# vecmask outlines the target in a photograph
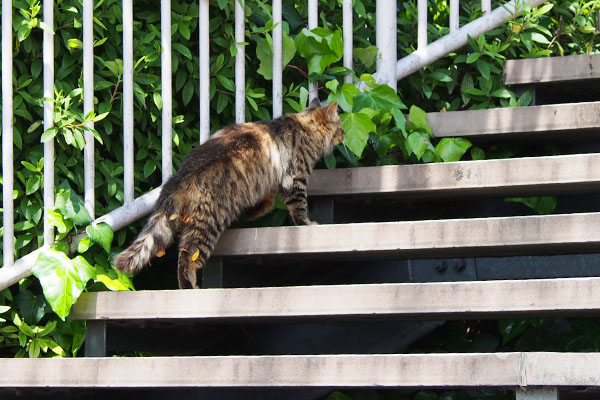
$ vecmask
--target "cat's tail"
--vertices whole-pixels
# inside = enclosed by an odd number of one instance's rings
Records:
[[[151,216],[143,230],[131,245],[117,256],[115,260],[115,267],[125,273],[132,273],[140,270],[155,256],[162,256],[166,248],[170,246],[173,241],[174,229],[173,223],[178,222],[173,218],[169,219],[164,209],[160,209]]]

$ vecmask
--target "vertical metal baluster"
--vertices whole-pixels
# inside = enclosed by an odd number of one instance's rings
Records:
[[[427,37],[427,11],[428,13],[427,4],[427,0],[418,0],[418,49],[422,49],[427,46],[428,42]]]
[[[353,22],[353,15],[352,0],[343,0],[343,41],[344,45],[343,66],[349,69],[353,69]],[[344,76],[344,83],[353,83],[353,74],[349,74]]]
[[[449,28],[451,33],[459,29],[459,0],[450,0],[450,24]]]
[[[244,0],[234,0],[235,4],[235,38],[237,51],[235,61],[235,95],[236,123],[241,123],[245,122],[245,45],[241,44],[241,43],[245,42],[245,29]]]
[[[166,182],[168,178],[172,175],[172,144],[173,140],[172,129],[172,64],[171,59],[172,55],[171,48],[171,0],[161,0],[161,77],[162,89],[161,93],[162,99],[162,183]]]
[[[84,101],[84,115],[88,115],[94,108],[93,53],[93,0],[83,0],[83,79]],[[91,132],[85,131],[85,138],[86,143],[84,151],[84,200],[85,206],[91,217],[95,218],[95,180],[94,137]],[[87,126],[94,129],[94,122],[90,121]]]
[[[133,22],[132,9],[132,0],[123,0],[123,118],[124,140],[124,203],[127,204],[134,200],[134,144],[133,139],[134,135],[133,120],[133,33],[132,26]]]
[[[311,30],[318,26],[318,0],[308,0],[308,29]],[[318,98],[318,83],[316,82],[309,83],[309,104],[314,99]]]
[[[12,1],[2,0],[2,96],[2,163],[3,181],[2,185],[3,189],[3,264],[5,267],[12,264],[14,260],[14,237],[13,192],[13,95],[12,75],[13,71],[12,63],[13,59],[12,46]]]
[[[200,143],[204,142],[209,138],[210,132],[210,78],[209,59],[210,55],[209,50],[209,0],[200,0],[199,9],[199,78],[200,108]]]
[[[43,32],[43,94],[44,98],[54,99],[54,36],[53,34],[54,24],[53,11],[54,1],[50,0],[44,0],[43,5],[43,18],[46,28]],[[48,139],[44,144],[44,189],[43,193],[44,201],[44,244],[51,244],[54,240],[54,227],[49,222],[48,215],[48,211],[54,208],[54,139]],[[43,108],[44,131],[53,127],[53,119],[54,103],[51,101],[44,101]]]
[[[378,0],[376,4],[376,40],[380,55],[377,59],[377,72],[379,76],[379,82],[388,85],[396,90],[397,86],[396,75],[397,49],[396,45],[397,41],[397,29],[396,4],[395,0]]]
[[[491,0],[482,0],[482,11],[489,14],[491,11]]]
[[[275,27],[272,32],[273,52],[272,72],[273,72],[272,92],[273,108],[273,118],[276,118],[282,115],[282,4],[281,0],[273,0],[272,8],[273,20]]]

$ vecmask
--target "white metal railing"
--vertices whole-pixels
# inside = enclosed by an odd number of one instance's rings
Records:
[[[459,29],[458,0],[451,0],[450,34],[430,44],[427,41],[427,0],[418,0],[418,47],[416,51],[400,60],[396,60],[396,0],[378,0],[376,34],[380,54],[377,63],[376,79],[395,88],[397,81],[466,44],[468,36],[475,37],[500,25],[521,10],[517,4],[539,5],[546,0],[513,0],[491,12],[491,0],[481,0],[485,15]],[[3,183],[4,267],[0,269],[0,290],[28,276],[40,250],[35,251],[14,262],[13,170],[12,39],[12,1],[2,1],[2,121]],[[133,87],[132,0],[123,0],[123,124],[124,146],[124,205],[95,221],[106,222],[117,230],[143,217],[152,211],[160,192],[158,188],[134,200]],[[171,30],[171,9],[169,0],[161,0],[162,88],[162,155],[163,183],[172,173]],[[199,0],[199,40],[200,143],[207,140],[210,132],[209,109],[209,0]],[[83,33],[84,115],[93,110],[93,0],[83,0]],[[235,38],[237,50],[235,69],[236,122],[243,122],[245,118],[244,23],[243,0],[235,0]],[[273,116],[282,115],[282,0],[272,0],[273,18]],[[94,217],[94,142],[91,134],[87,134],[84,158],[85,184],[85,206]],[[44,147],[44,210],[53,208],[54,185],[53,141],[47,141]],[[53,97],[53,63],[54,57],[52,33],[46,29],[44,35],[44,97]],[[352,0],[343,0],[343,28],[344,50],[343,66],[352,69]],[[315,28],[318,22],[318,0],[309,0],[308,27]],[[44,21],[47,27],[53,27],[53,0],[44,0]],[[52,102],[44,102],[44,129],[52,126]],[[52,242],[55,230],[45,222],[44,236],[46,245]],[[310,98],[317,98],[317,86],[310,84]],[[344,78],[344,82],[352,82],[353,77],[349,75]]]

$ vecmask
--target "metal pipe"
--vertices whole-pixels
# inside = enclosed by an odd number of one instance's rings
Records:
[[[428,42],[427,37],[427,15],[428,9],[427,4],[427,0],[418,0],[418,49],[422,49],[426,47]]]
[[[245,17],[244,10],[245,0],[235,0],[235,33],[236,49],[237,51],[235,61],[235,97],[236,123],[241,123],[245,122],[245,45],[240,43],[245,42]]]
[[[414,52],[396,62],[396,79],[399,80],[424,67],[467,44],[468,40],[468,36],[476,37],[505,23],[507,19],[513,17],[515,12],[520,13],[523,8],[516,8],[517,4],[523,4],[523,0],[511,0],[502,7],[498,7],[491,12],[464,26],[452,33],[435,41],[424,48],[419,48]],[[534,7],[544,3],[547,0],[531,0],[526,3]],[[376,79],[380,79],[378,73]]]
[[[12,264],[14,260],[14,225],[13,184],[13,89],[12,81],[13,69],[12,63],[13,59],[12,46],[12,1],[2,0],[2,46],[2,133],[2,141],[3,211],[3,269]]]
[[[209,0],[200,0],[199,7],[199,76],[200,110],[200,143],[204,142],[209,138],[210,132],[210,92],[209,43]]]
[[[93,0],[83,0],[83,73],[84,115],[87,115],[94,110],[94,91],[93,70],[94,66],[93,55]],[[84,201],[85,207],[92,218],[95,218],[95,180],[94,137],[91,132],[85,131],[84,168]],[[94,122],[91,121],[86,124],[89,128],[94,128]]]
[[[171,0],[161,0],[161,45],[162,49],[161,56],[161,77],[162,89],[161,93],[162,99],[162,182],[164,183],[172,174],[172,82],[172,66],[171,59],[172,55],[171,36]]]
[[[54,35],[48,29],[54,29],[53,6],[54,1],[50,0],[44,0],[43,5],[43,19],[47,28],[43,32],[43,98],[54,99]],[[43,195],[44,201],[44,244],[51,244],[54,240],[54,227],[50,224],[49,219],[48,211],[54,208],[54,138],[44,142],[44,167],[43,171],[44,179]],[[53,127],[53,122],[54,102],[52,100],[43,102],[43,109],[44,131]]]
[[[379,57],[377,57],[377,72],[380,79],[380,83],[384,83],[396,90],[397,86],[397,82],[395,78],[395,64],[397,60],[397,41],[396,0],[379,0],[376,4],[376,43],[380,53]],[[418,0],[420,5],[422,0]],[[419,13],[419,19],[421,18]]]
[[[343,66],[349,69],[353,69],[353,13],[352,0],[343,0],[343,41],[344,45]],[[344,83],[353,83],[353,74],[348,74],[344,76]]]
[[[276,118],[282,115],[282,4],[281,0],[273,0],[272,6],[273,22],[275,26],[272,32],[273,54],[272,68],[273,76],[272,86],[273,118]]]
[[[311,30],[318,26],[318,0],[308,0],[308,29]],[[318,98],[318,84],[315,82],[309,82],[308,86],[309,90],[309,104],[313,100]]]
[[[132,26],[133,22],[132,9],[132,0],[123,0],[123,119],[124,141],[124,203],[127,204],[134,200],[134,145],[133,138],[134,134],[133,121],[133,31]]]
[[[459,0],[450,0],[450,24],[449,28],[451,33],[454,32],[459,29]]]

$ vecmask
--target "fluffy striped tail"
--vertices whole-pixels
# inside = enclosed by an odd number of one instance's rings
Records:
[[[115,267],[125,273],[132,273],[140,270],[147,265],[151,258],[155,256],[161,256],[166,248],[170,246],[173,240],[173,229],[170,225],[164,210],[159,210],[151,216],[143,230],[131,245],[117,256],[115,260]]]

